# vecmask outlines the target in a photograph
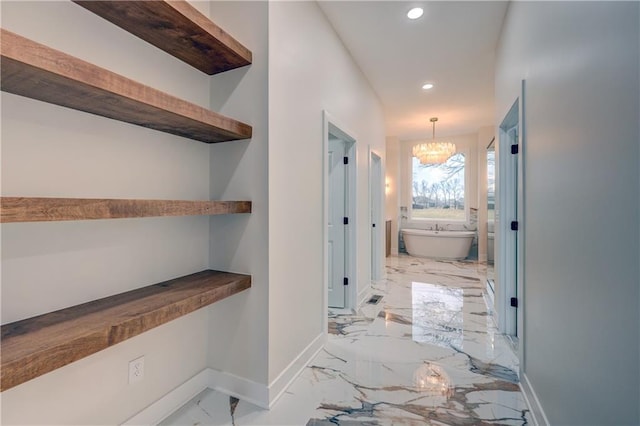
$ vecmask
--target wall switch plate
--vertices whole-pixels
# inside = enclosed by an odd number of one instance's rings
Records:
[[[128,382],[131,384],[142,381],[144,377],[144,356],[135,359],[129,362],[129,378]]]

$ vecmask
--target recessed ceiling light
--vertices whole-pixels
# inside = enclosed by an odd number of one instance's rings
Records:
[[[416,7],[417,8],[412,8],[412,9],[408,11],[407,16],[410,19],[414,20],[420,18],[423,14],[424,12],[422,8]]]
[[[430,83],[429,83],[422,85],[422,89],[427,90],[428,90],[434,87],[434,85]]]

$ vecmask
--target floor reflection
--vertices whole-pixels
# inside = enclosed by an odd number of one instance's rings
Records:
[[[463,348],[463,319],[464,289],[417,282],[412,282],[412,313],[413,317],[412,326],[413,341],[433,344],[446,347],[453,345]]]
[[[443,402],[447,400],[454,392],[450,377],[441,366],[430,362],[426,362],[414,371],[414,386],[420,391],[435,396],[439,396],[443,397]]]

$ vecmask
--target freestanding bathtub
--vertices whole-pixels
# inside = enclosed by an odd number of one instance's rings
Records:
[[[413,256],[440,259],[463,259],[467,257],[475,234],[473,231],[436,231],[416,229],[402,229],[401,231],[406,249],[409,254]]]

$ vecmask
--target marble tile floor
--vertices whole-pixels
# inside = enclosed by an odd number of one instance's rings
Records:
[[[162,425],[302,425],[313,426],[336,425],[532,425],[528,409],[519,388],[517,375],[518,361],[508,340],[498,333],[486,304],[485,279],[482,267],[472,262],[435,261],[402,256],[387,258],[387,279],[374,287],[373,293],[384,296],[378,304],[366,304],[355,313],[347,310],[330,310],[328,343],[269,411],[214,391],[206,390],[165,420]]]

